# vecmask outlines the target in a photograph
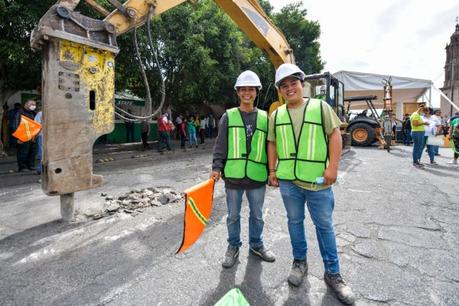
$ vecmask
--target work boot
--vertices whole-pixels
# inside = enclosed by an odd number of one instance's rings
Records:
[[[413,166],[416,168],[420,169],[424,168],[424,165],[420,164],[422,163],[416,162],[412,164],[414,165]]]
[[[288,282],[292,285],[297,287],[301,285],[302,282],[304,277],[307,273],[308,267],[306,260],[296,260],[296,258],[293,262],[292,267],[290,273],[288,277]]]
[[[222,265],[225,268],[231,268],[236,262],[238,258],[239,253],[239,249],[240,248],[229,245],[226,252],[223,260]]]
[[[324,280],[327,285],[333,290],[337,298],[343,303],[348,305],[352,305],[355,301],[355,296],[350,287],[346,285],[346,284],[339,273],[335,274],[331,274],[326,272],[324,275]]]
[[[273,262],[275,261],[275,257],[274,253],[263,246],[262,246],[258,248],[254,248],[250,247],[250,251],[254,254],[258,256],[263,260],[269,262]]]

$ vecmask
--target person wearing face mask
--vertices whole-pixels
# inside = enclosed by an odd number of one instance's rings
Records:
[[[417,168],[422,168],[425,166],[419,162],[421,158],[423,149],[425,145],[425,130],[424,126],[429,124],[428,122],[424,122],[421,116],[426,113],[426,106],[425,102],[418,103],[418,107],[417,111],[413,112],[410,117],[411,125],[411,134],[413,142],[413,149],[412,154],[413,162],[413,166]]]
[[[38,150],[38,146],[35,139],[31,139],[30,141],[24,142],[17,140],[17,154],[18,172],[25,171],[31,171],[35,170],[35,158],[37,154]],[[37,108],[35,100],[28,100],[21,109],[17,112],[15,120],[15,126],[16,128],[20,125],[21,115],[25,116],[33,120],[37,114],[36,109]]]

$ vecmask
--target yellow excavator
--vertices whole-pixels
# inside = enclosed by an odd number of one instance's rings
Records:
[[[86,0],[84,2],[106,18],[102,20],[94,19],[83,15],[75,10],[81,0],[60,0],[48,10],[32,33],[31,40],[31,48],[42,51],[42,85],[43,115],[45,119],[43,123],[43,163],[42,188],[47,195],[60,195],[62,218],[67,221],[73,219],[74,203],[74,192],[95,188],[102,185],[102,176],[93,174],[93,145],[97,138],[113,131],[115,118],[114,97],[115,57],[119,51],[116,40],[118,36],[144,24],[147,20],[187,1],[185,0],[128,0],[122,3],[116,0],[108,0],[115,9],[111,12],[93,0]],[[276,68],[281,64],[294,62],[292,51],[286,39],[279,29],[270,21],[257,0],[214,0],[217,5],[229,15],[232,19],[253,42],[265,52]]]
[[[75,10],[81,0],[58,0],[45,14],[31,34],[31,48],[42,51],[42,82],[43,120],[42,189],[48,195],[59,195],[61,202],[61,213],[64,220],[73,220],[74,204],[74,192],[95,188],[102,185],[102,176],[93,174],[93,145],[97,138],[112,131],[114,127],[115,111],[114,101],[115,85],[115,58],[119,51],[116,37],[144,24],[152,18],[187,1],[188,0],[128,0],[122,3],[117,0],[107,0],[113,7],[113,11],[109,11],[94,0],[83,1],[102,16],[104,20],[94,19],[83,15]],[[283,34],[270,20],[257,0],[213,0],[268,57],[275,68],[284,63],[295,63],[292,50]],[[269,111],[284,103],[279,97],[279,101],[274,102]],[[342,128],[343,144],[349,134]]]

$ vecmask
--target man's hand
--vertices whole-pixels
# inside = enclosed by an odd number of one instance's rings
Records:
[[[212,171],[210,177],[210,178],[214,179],[215,183],[216,182],[220,179],[221,176],[221,172],[219,171]]]
[[[338,171],[338,169],[333,167],[328,167],[324,172],[323,176],[324,178],[324,185],[331,185],[335,183],[337,179]]]
[[[278,180],[274,171],[269,173],[268,184],[269,186],[278,187],[279,185],[279,184]]]

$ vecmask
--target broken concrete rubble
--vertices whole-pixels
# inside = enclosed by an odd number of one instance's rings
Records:
[[[164,205],[180,203],[184,199],[184,195],[168,186],[163,186],[159,187],[153,187],[141,189],[135,189],[118,196],[110,196],[105,193],[101,193],[101,196],[105,197],[105,200],[103,212],[99,213],[92,213],[89,217],[95,220],[99,219],[107,215],[123,212],[134,216],[138,213],[142,213],[147,208],[152,206],[156,207]]]

